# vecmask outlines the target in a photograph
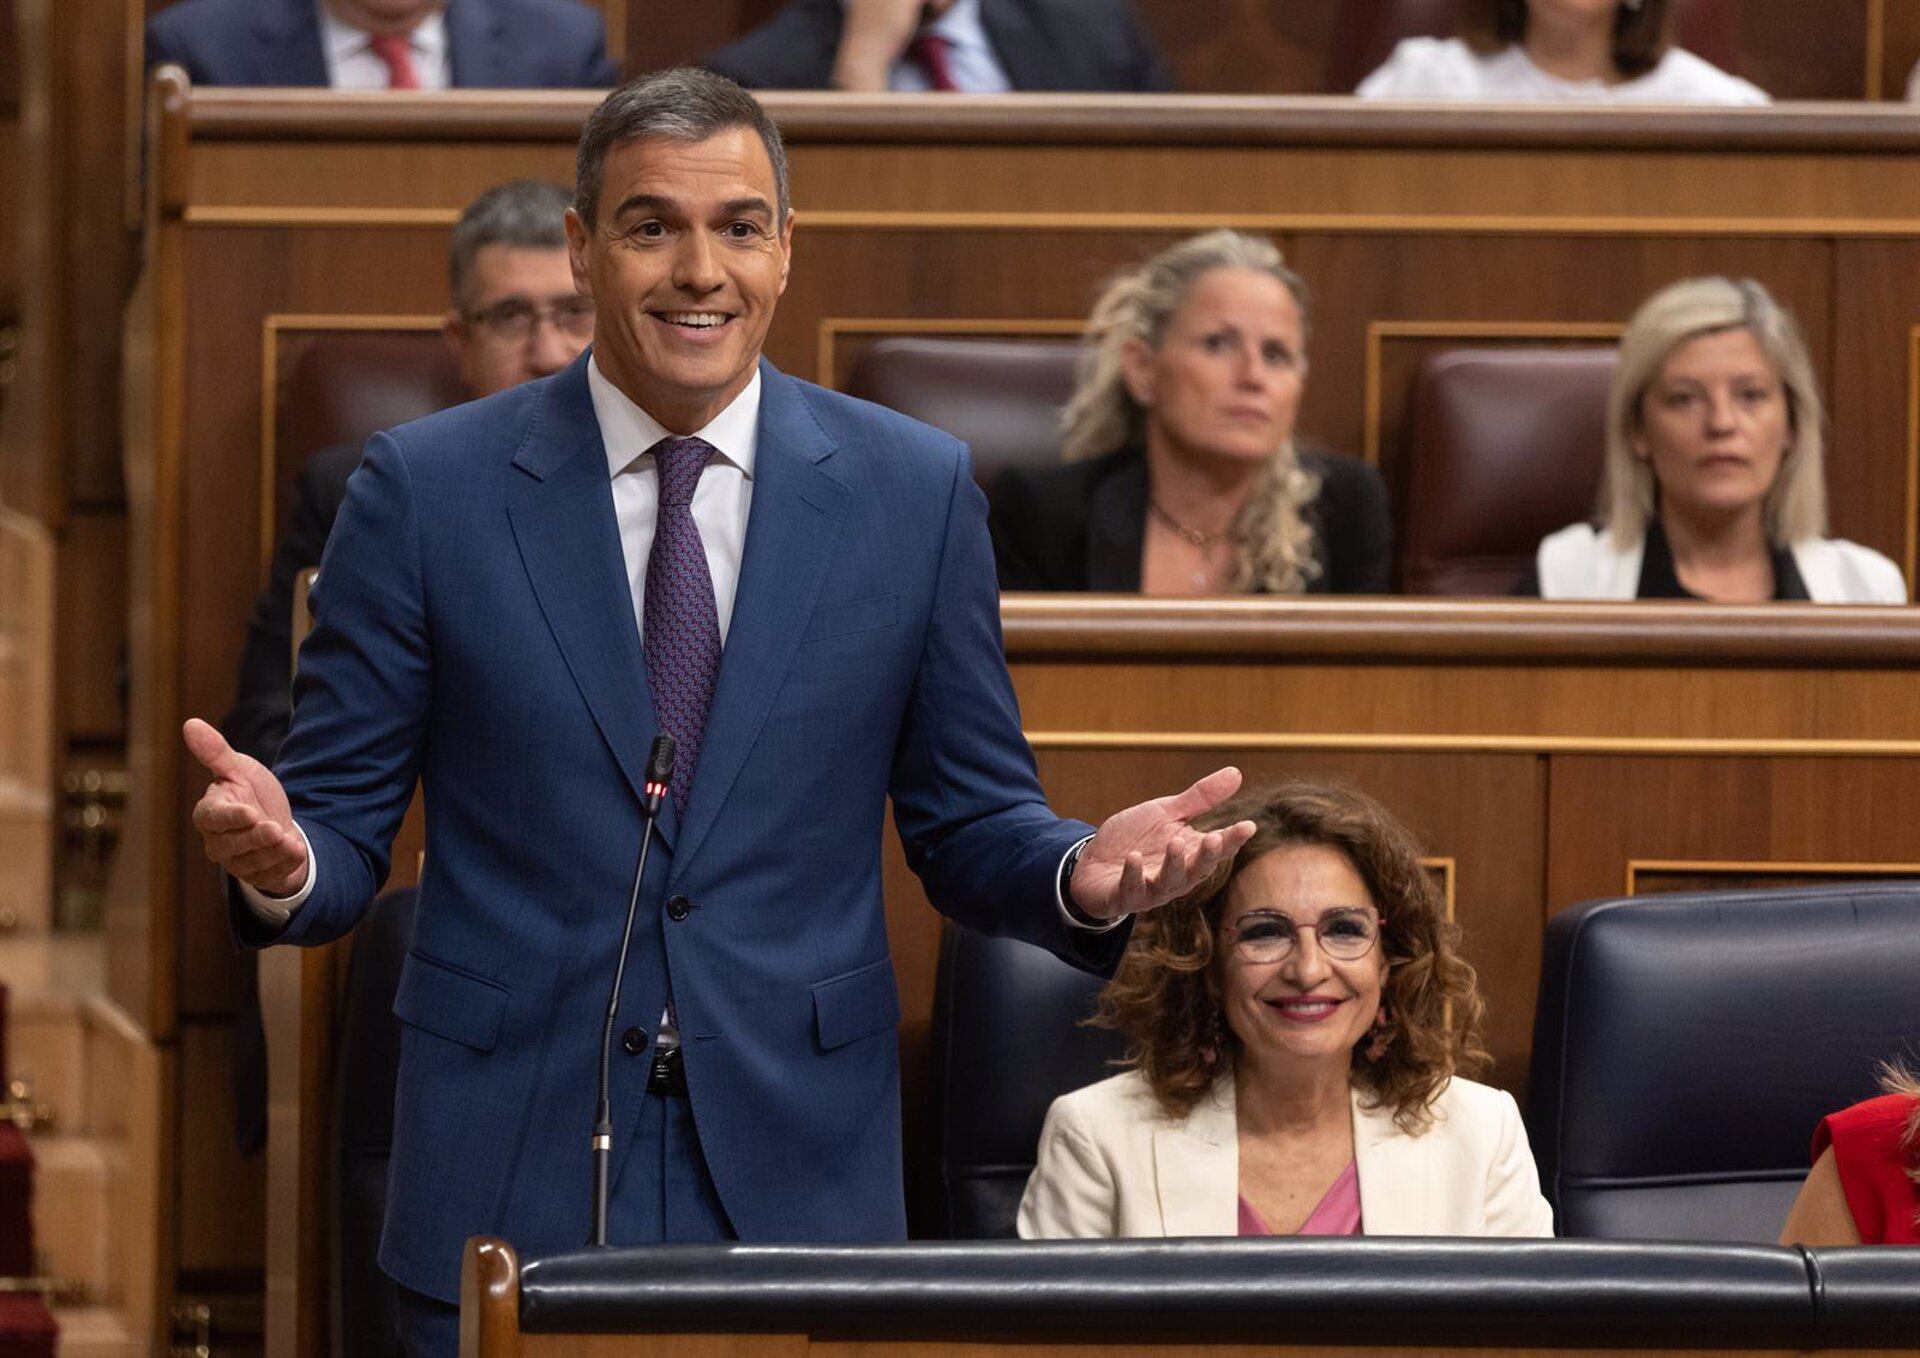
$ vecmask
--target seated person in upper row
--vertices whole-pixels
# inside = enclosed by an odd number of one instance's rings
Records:
[[[791,0],[761,26],[707,57],[702,64],[748,87],[864,91],[998,93],[1013,91],[1160,91],[1170,89],[1168,77],[1129,0]]]
[[[1125,1034],[1131,1070],[1055,1100],[1016,1220],[1022,1237],[1325,1235],[1550,1236],[1553,1224],[1513,1097],[1458,1075],[1487,1061],[1477,1036],[1483,1008],[1472,969],[1458,954],[1458,931],[1410,833],[1373,800],[1342,787],[1296,784],[1238,796],[1211,813],[1211,825],[1253,820],[1257,831],[1232,860],[1184,898],[1138,921],[1119,970],[1102,994],[1097,1020]]]
[[[1671,44],[1667,0],[1468,0],[1463,38],[1416,37],[1401,41],[1387,62],[1363,81],[1356,91],[1360,97],[1387,100],[1427,100],[1759,105],[1770,103],[1766,92]]]
[[[1786,1245],[1841,1246],[1865,1244],[1920,1245],[1920,1078],[1896,1063],[1883,1069],[1882,1094],[1824,1118],[1813,1138],[1814,1166],[1789,1212],[1779,1242]]]
[[[1002,472],[990,516],[1002,590],[1143,592],[1150,595],[1389,591],[1390,529],[1385,488],[1376,470],[1355,459],[1295,447],[1294,430],[1307,372],[1306,288],[1265,238],[1218,230],[1174,245],[1111,283],[1094,307],[1084,344],[1078,386],[1063,416],[1065,466]]]
[[[1605,464],[1596,525],[1576,524],[1546,537],[1538,549],[1535,568],[1514,590],[1551,599],[1701,599],[1725,603],[1795,600],[1834,603],[1905,604],[1908,595],[1898,566],[1872,549],[1826,536],[1822,404],[1805,344],[1793,317],[1757,282],[1703,277],[1674,284],[1642,305],[1623,337],[1608,405]]]
[[[181,0],[147,23],[146,64],[178,63],[195,84],[353,89],[540,88],[608,87],[618,82],[618,67],[608,56],[600,11],[580,0]]]

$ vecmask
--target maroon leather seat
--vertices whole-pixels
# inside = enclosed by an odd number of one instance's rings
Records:
[[[998,473],[1007,466],[1051,465],[1060,459],[1059,416],[1073,389],[1077,346],[1073,341],[987,340],[936,338],[891,338],[873,343],[860,357],[849,380],[847,393],[881,404],[953,434],[971,445],[976,480],[991,498]]]
[[[1604,457],[1605,408],[1616,359],[1612,347],[1542,349],[1466,349],[1439,354],[1423,365],[1415,380],[1408,487],[1401,528],[1403,587],[1410,595],[1506,595],[1532,560],[1545,535],[1592,515]]]
[[[1333,43],[1329,47],[1324,89],[1331,93],[1349,92],[1388,58],[1398,41],[1413,36],[1446,36],[1455,33],[1461,8],[1460,0],[1364,0],[1342,5]],[[1734,0],[1672,0],[1674,33],[1679,45],[1733,74],[1742,74]]]
[[[305,459],[319,449],[338,446],[358,447],[373,433],[467,400],[452,353],[438,331],[340,331],[298,337],[298,349],[283,363],[275,410],[276,476],[281,506]]]

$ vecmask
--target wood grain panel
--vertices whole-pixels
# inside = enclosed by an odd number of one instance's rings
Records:
[[[627,16],[624,70],[630,75],[698,62],[705,55],[751,29],[775,12],[784,0],[703,0],[696,5],[677,0],[607,0],[610,7],[624,2]]]
[[[1913,545],[1920,502],[1916,494],[1916,468],[1920,468],[1919,384],[1915,383],[1916,328],[1920,326],[1920,246],[1915,241],[1849,241],[1835,243],[1835,278],[1846,282],[1832,291],[1832,329],[1838,345],[1828,376],[1831,417],[1826,472],[1834,531],[1846,537],[1882,531],[1898,514],[1906,543],[1904,553],[1895,557],[1914,579]],[[1907,468],[1906,481],[1896,489],[1885,470],[1896,460]],[[1894,344],[1895,336],[1906,336],[1904,346]]]
[[[243,1160],[236,1149],[231,1091],[232,1034],[230,1025],[192,1023],[181,1026],[178,1045],[181,1098],[177,1102],[178,1134],[177,1198],[172,1205],[178,1269],[183,1272],[227,1273],[258,1270],[263,1262],[266,1207],[264,1159]]]
[[[70,620],[91,619],[94,625],[69,627],[62,633],[58,666],[60,677],[61,725],[70,740],[111,743],[124,739],[126,727],[122,694],[125,620],[128,614],[126,520],[118,511],[85,510],[74,513],[61,537],[59,583],[61,616]]]
[[[1920,826],[1910,812],[1920,794],[1920,766],[1907,759],[1835,759],[1726,760],[1567,756],[1553,759],[1549,780],[1548,909],[1557,912],[1583,900],[1623,893],[1628,864],[1636,860],[1797,864],[1860,864],[1865,877],[1886,876],[1884,865],[1920,862]]]

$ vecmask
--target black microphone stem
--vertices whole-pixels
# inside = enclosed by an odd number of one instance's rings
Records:
[[[610,1059],[612,1035],[616,1024],[625,969],[650,847],[653,840],[658,812],[670,785],[676,750],[672,737],[656,736],[650,755],[643,799],[645,825],[628,904],[624,927],[601,1038],[597,1102],[591,1136],[592,1180],[592,1208],[589,1245],[606,1247],[612,1126],[610,1099]]]

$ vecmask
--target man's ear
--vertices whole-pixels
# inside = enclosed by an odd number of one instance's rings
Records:
[[[784,294],[792,262],[792,239],[795,216],[793,210],[789,208],[779,230],[779,240],[783,258],[779,289],[779,294]]]
[[[450,307],[444,315],[441,330],[442,337],[457,358],[462,357],[469,337],[469,324],[463,314],[457,307]]]
[[[592,232],[573,207],[568,207],[564,213],[563,224],[566,237],[570,268],[576,289],[581,296],[593,297],[588,265]]]
[[[1123,344],[1120,354],[1121,375],[1129,393],[1135,403],[1143,408],[1150,408],[1153,403],[1153,373],[1152,354],[1147,345],[1139,339],[1129,339]]]

